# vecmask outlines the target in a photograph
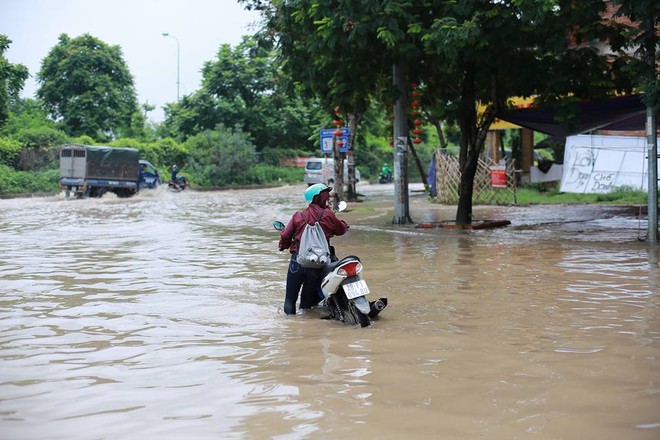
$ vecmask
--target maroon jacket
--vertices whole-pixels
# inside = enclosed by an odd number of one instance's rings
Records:
[[[313,224],[320,219],[321,225],[327,239],[333,236],[343,235],[349,228],[345,221],[338,219],[332,210],[328,208],[324,209],[315,204],[310,204],[304,211],[295,213],[285,228],[281,233],[279,244],[279,250],[282,251],[288,248],[292,254],[298,252],[299,243],[306,223]]]

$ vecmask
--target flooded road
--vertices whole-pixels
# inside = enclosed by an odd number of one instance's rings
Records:
[[[303,208],[302,186],[255,190],[170,193],[158,190],[129,199],[65,200],[61,197],[0,200],[0,439],[297,439],[301,438],[602,439],[660,439],[660,249],[638,241],[640,226],[637,216],[619,207],[475,207],[475,218],[512,221],[511,227],[469,232],[392,225],[391,186],[360,184],[364,200],[339,215],[352,225],[347,235],[332,239],[339,255],[359,254],[374,298],[387,295],[390,304],[373,326],[363,329],[320,319],[316,309],[288,318],[282,311],[288,254],[277,252],[278,233],[270,225],[276,218],[287,222],[294,210]],[[423,195],[412,193],[411,214],[416,223],[452,220],[456,208],[429,205]]]

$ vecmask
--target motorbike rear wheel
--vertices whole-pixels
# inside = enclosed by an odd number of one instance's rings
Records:
[[[349,303],[349,309],[351,317],[355,324],[360,324],[361,327],[368,327],[371,323],[371,318],[363,313],[359,310],[357,308],[350,300]]]
[[[371,318],[358,309],[352,300],[348,300],[343,290],[340,287],[340,291],[335,295],[337,300],[338,305],[342,312],[342,322],[351,325],[359,324],[362,328],[371,325]]]

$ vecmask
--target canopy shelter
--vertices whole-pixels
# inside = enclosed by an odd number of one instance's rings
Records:
[[[642,100],[642,95],[628,95],[596,101],[585,101],[577,104],[577,112],[574,124],[569,128],[556,121],[557,110],[537,107],[520,108],[502,112],[496,116],[500,119],[519,126],[558,137],[564,137],[575,134],[585,133],[596,130],[631,131],[645,131],[646,107]]]

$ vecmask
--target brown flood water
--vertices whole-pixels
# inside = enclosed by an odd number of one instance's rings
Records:
[[[318,319],[318,310],[287,318],[282,312],[287,254],[276,252],[278,234],[270,225],[276,219],[287,221],[294,210],[303,208],[302,186],[262,190],[169,193],[162,189],[129,199],[65,200],[61,197],[0,200],[0,439],[297,439],[301,438],[594,439],[660,439],[660,247],[637,241],[647,225],[628,209],[617,207],[476,207],[475,219],[510,219],[510,227],[468,233],[392,225],[392,186],[360,184],[365,199],[339,215],[353,225],[346,236],[332,239],[340,255],[360,255],[372,297],[387,296],[390,304],[373,326],[363,329]],[[429,205],[423,195],[411,195],[411,216],[418,223],[453,219],[455,208]]]

